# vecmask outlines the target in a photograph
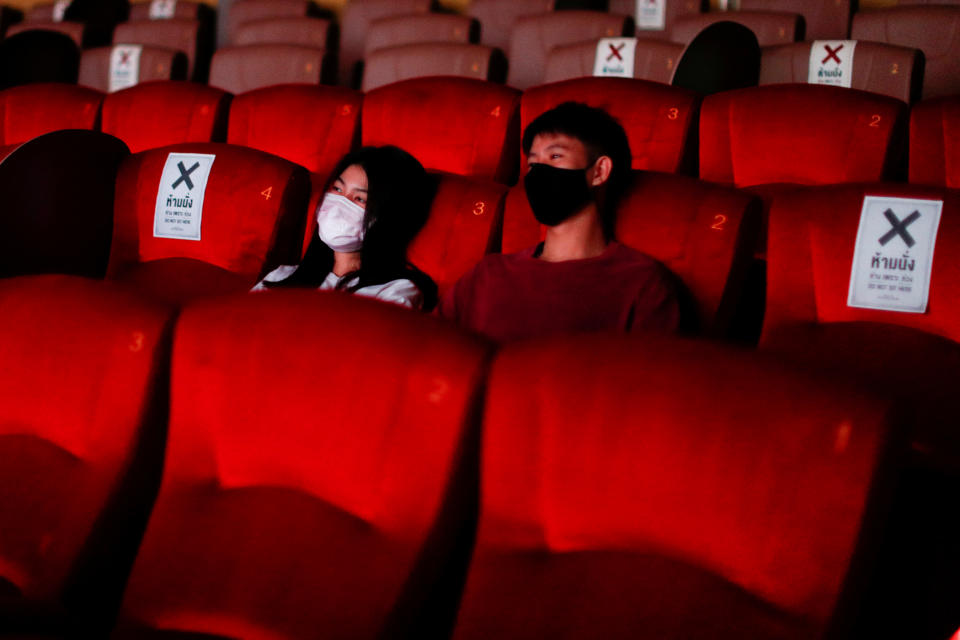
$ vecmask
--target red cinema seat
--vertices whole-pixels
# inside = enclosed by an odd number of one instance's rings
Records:
[[[151,0],[149,1],[131,3],[129,11],[129,21],[135,21],[169,19],[173,18],[197,20],[207,18],[211,12],[211,7],[201,2],[190,0]]]
[[[141,46],[137,69],[137,83],[161,80],[168,80],[182,81],[187,79],[187,59],[182,52],[161,47]],[[81,55],[78,84],[106,92],[110,90],[111,68],[115,46],[86,49]]]
[[[365,95],[361,128],[363,145],[393,144],[411,153],[428,169],[508,183],[515,179],[517,172],[516,151],[519,147],[520,92],[500,85],[466,78],[434,77],[406,80],[372,90]]]
[[[441,295],[482,259],[484,255],[499,246],[498,225],[502,220],[504,201],[508,188],[497,183],[445,174],[435,174],[436,190],[426,225],[415,238],[408,251],[408,259],[432,278],[437,285]]]
[[[238,95],[232,102],[227,141],[232,144],[245,146],[274,154],[304,167],[310,171],[313,187],[305,233],[305,249],[316,230],[315,210],[323,194],[330,173],[340,158],[350,151],[359,137],[360,116],[362,97],[360,93],[344,87],[316,87],[300,85],[278,85]]]
[[[335,292],[287,291],[244,295],[192,306],[181,315],[174,350],[173,396],[163,484],[124,598],[118,637],[141,637],[150,630],[200,637],[303,638],[447,637],[467,559],[476,513],[477,422],[487,349],[480,340],[418,313]],[[291,327],[310,327],[291,339]]]
[[[281,264],[297,264],[301,253],[306,209],[311,190],[307,170],[275,156],[253,149],[217,143],[187,143],[149,150],[131,156],[119,167],[114,214],[114,232],[107,277],[125,282],[160,299],[179,303],[207,295],[248,290],[266,273]],[[177,236],[175,215],[189,220],[193,235]],[[215,158],[187,157],[175,165],[167,159],[174,154],[198,154]],[[170,162],[169,177],[162,179],[166,163]],[[205,190],[201,178],[208,171]]]
[[[853,61],[851,80],[852,88],[893,97],[909,103],[919,100],[923,81],[923,56],[920,50],[868,41],[857,41]],[[809,65],[813,43],[805,42],[763,48],[759,85],[808,82]],[[821,43],[820,50],[826,56],[825,47],[830,43]]]
[[[708,184],[686,176],[649,172],[634,172],[633,183],[618,207],[615,236],[618,241],[660,261],[681,280],[692,300],[692,317],[686,324],[702,333],[715,336],[729,336],[736,328],[735,311],[746,292],[747,271],[755,250],[760,222],[759,203],[749,195],[732,189]],[[511,253],[534,246],[543,239],[545,230],[535,219],[521,183],[511,190],[505,204],[501,251]]]
[[[0,362],[0,507],[0,615],[5,635],[24,637],[107,637],[111,609],[115,609],[159,484],[166,424],[165,380],[169,371],[171,310],[126,293],[105,282],[69,276],[35,276],[0,280]]]
[[[481,516],[477,540],[453,638],[577,638],[689,640],[814,638],[845,619],[852,597],[875,557],[860,552],[884,527],[873,509],[891,502],[886,481],[895,473],[884,461],[889,434],[902,425],[888,402],[859,388],[793,372],[774,361],[700,342],[658,339],[654,336],[585,335],[506,346],[493,362],[485,405],[481,459]]]
[[[824,184],[891,179],[897,177],[901,167],[907,105],[892,98],[839,87],[803,84],[799,85],[775,85],[725,92],[706,97],[702,103],[700,123],[700,175],[703,179],[742,187],[769,183]]]
[[[925,64],[923,87],[923,98],[960,94],[960,11],[960,6],[906,6],[858,13],[854,16],[852,37],[859,40],[869,40],[918,49],[924,52]]]
[[[115,28],[113,36],[113,44],[138,44],[173,49],[184,53],[188,61],[188,79],[203,82],[208,76],[212,44],[209,40],[209,33],[204,32],[198,20],[174,18],[166,20],[150,20],[122,23]]]
[[[210,85],[235,94],[280,84],[292,84],[317,85],[326,80],[331,73],[329,66],[330,62],[326,50],[290,44],[252,44],[218,48],[212,59],[210,74]]]
[[[479,23],[474,19],[464,16],[452,14],[425,13],[381,18],[370,23],[365,40],[364,54],[365,58],[378,49],[416,43],[452,43],[465,44],[478,41]]]
[[[758,44],[762,47],[791,43],[803,39],[804,25],[803,18],[799,14],[771,11],[729,11],[699,14],[675,22],[670,34],[670,40],[683,44],[689,43],[705,28],[717,22],[732,21],[743,25],[750,29],[757,38]]]
[[[195,83],[158,81],[144,83],[110,94],[104,100],[102,130],[123,140],[134,153],[153,148],[181,142],[217,142],[225,139],[230,96],[221,90]]]
[[[628,16],[594,11],[567,10],[522,17],[516,20],[512,29],[508,55],[509,65],[507,81],[510,86],[523,90],[543,82],[546,63],[550,50],[557,46],[606,37],[632,36],[632,21]]]
[[[911,183],[934,185],[953,188],[960,188],[960,97],[945,97],[921,102],[915,105],[911,111],[910,132],[910,150],[909,175]]]
[[[854,0],[740,0],[740,10],[756,11],[787,12],[803,15],[805,24],[805,39],[810,41],[817,40],[841,40],[849,37],[851,18],[854,12]]]
[[[264,44],[290,44],[320,49],[335,48],[336,24],[330,20],[311,17],[293,16],[260,19],[239,24],[234,33],[234,44],[239,45]]]
[[[521,130],[525,130],[536,117],[566,101],[579,101],[605,110],[617,119],[626,131],[633,156],[632,168],[677,173],[692,173],[696,162],[695,134],[700,98],[692,91],[648,81],[625,78],[581,78],[534,87],[524,92],[521,101]]]
[[[351,0],[344,7],[340,23],[339,84],[359,88],[362,75],[361,63],[364,55],[366,38],[372,22],[379,19],[395,16],[428,13],[431,8],[431,0]]]
[[[504,52],[508,50],[514,22],[519,18],[554,11],[555,0],[472,0],[466,8],[467,14],[478,20],[481,26],[480,42],[485,45],[499,49]]]
[[[500,50],[481,45],[450,43],[416,43],[379,49],[365,57],[362,90],[366,92],[382,86],[403,80],[433,76],[453,76],[502,83],[506,75],[507,61]]]
[[[314,12],[314,6],[310,0],[237,0],[229,4],[227,19],[227,40],[224,44],[238,44],[235,40],[237,31],[245,24],[249,22],[275,18],[302,17],[310,15]]]
[[[667,0],[664,9],[664,24],[662,28],[656,25],[647,24],[643,21],[637,21],[636,28],[637,35],[643,38],[666,39],[669,35],[676,21],[696,15],[709,9],[709,3],[703,0]],[[609,0],[608,8],[609,12],[625,15],[636,16],[637,5],[636,0]]]
[[[54,83],[40,83],[9,88],[0,92],[0,121],[2,125],[0,132],[0,158],[13,145],[19,144],[43,134],[62,129],[96,129],[104,96],[100,91],[73,85]]]
[[[677,64],[685,49],[684,45],[653,39],[638,39],[634,52],[634,78],[670,84]],[[597,41],[594,40],[554,47],[548,54],[544,76],[544,83],[551,83],[569,79],[592,76],[597,52]]]

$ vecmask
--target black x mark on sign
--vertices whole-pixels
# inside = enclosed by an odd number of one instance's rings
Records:
[[[622,43],[618,46],[611,44],[608,45],[610,49],[610,55],[607,56],[606,61],[610,61],[614,58],[622,61],[623,59],[619,52],[625,47],[625,43]]]
[[[190,179],[190,175],[200,166],[199,162],[195,162],[193,166],[189,169],[186,168],[181,160],[177,165],[181,175],[173,184],[172,188],[176,189],[181,182],[185,182],[190,191],[194,186],[193,182]]]
[[[829,45],[825,45],[825,49],[827,52],[827,56],[822,60],[822,64],[828,63],[827,62],[832,59],[835,60],[837,64],[841,64],[841,61],[837,53],[844,48],[844,44],[840,44],[836,49],[831,49]]]
[[[915,244],[915,240],[905,228],[920,218],[920,213],[915,211],[909,215],[903,220],[898,219],[891,209],[887,209],[883,214],[893,227],[878,240],[882,247],[895,237],[899,235],[908,247],[912,248]]]

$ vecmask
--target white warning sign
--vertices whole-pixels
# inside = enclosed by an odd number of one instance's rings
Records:
[[[838,86],[851,88],[854,55],[857,42],[856,40],[817,40],[811,46],[808,70],[808,83]]]
[[[665,26],[666,6],[667,0],[636,0],[635,25],[638,30],[664,30]]]
[[[926,312],[935,243],[943,205],[943,200],[920,200],[873,196],[865,196],[854,253],[847,304],[851,307],[918,313]]]
[[[632,78],[634,73],[635,48],[637,42],[635,38],[603,38],[598,41],[596,50],[593,76],[623,77]]]
[[[66,10],[73,0],[56,0],[53,5],[52,10],[52,20],[55,22],[62,22],[64,19]]]
[[[201,224],[204,196],[210,172],[216,156],[211,154],[169,153],[161,177],[156,200],[154,223],[154,237],[196,240],[201,240]]]
[[[113,92],[138,84],[140,61],[140,57],[142,50],[142,45],[115,45],[111,51],[109,72],[108,91]]]
[[[170,19],[175,17],[175,15],[177,0],[151,0],[148,14],[150,19]]]

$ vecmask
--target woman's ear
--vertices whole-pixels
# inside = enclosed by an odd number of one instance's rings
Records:
[[[589,177],[590,186],[598,186],[603,184],[609,179],[613,166],[613,162],[611,158],[607,156],[600,156],[594,164],[592,170],[593,168],[592,176]]]

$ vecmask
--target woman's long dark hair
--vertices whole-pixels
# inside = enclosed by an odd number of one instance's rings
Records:
[[[332,184],[349,166],[358,165],[366,172],[368,189],[364,220],[365,233],[362,247],[360,268],[341,277],[336,288],[353,292],[360,288],[403,278],[411,280],[423,294],[423,308],[429,311],[437,302],[437,287],[431,278],[408,262],[406,257],[407,247],[426,222],[433,194],[431,184],[422,165],[410,154],[394,146],[362,147],[344,156],[333,170],[324,189],[325,195]],[[334,260],[333,252],[315,233],[296,271],[283,281],[264,284],[268,287],[319,287],[333,268]]]

